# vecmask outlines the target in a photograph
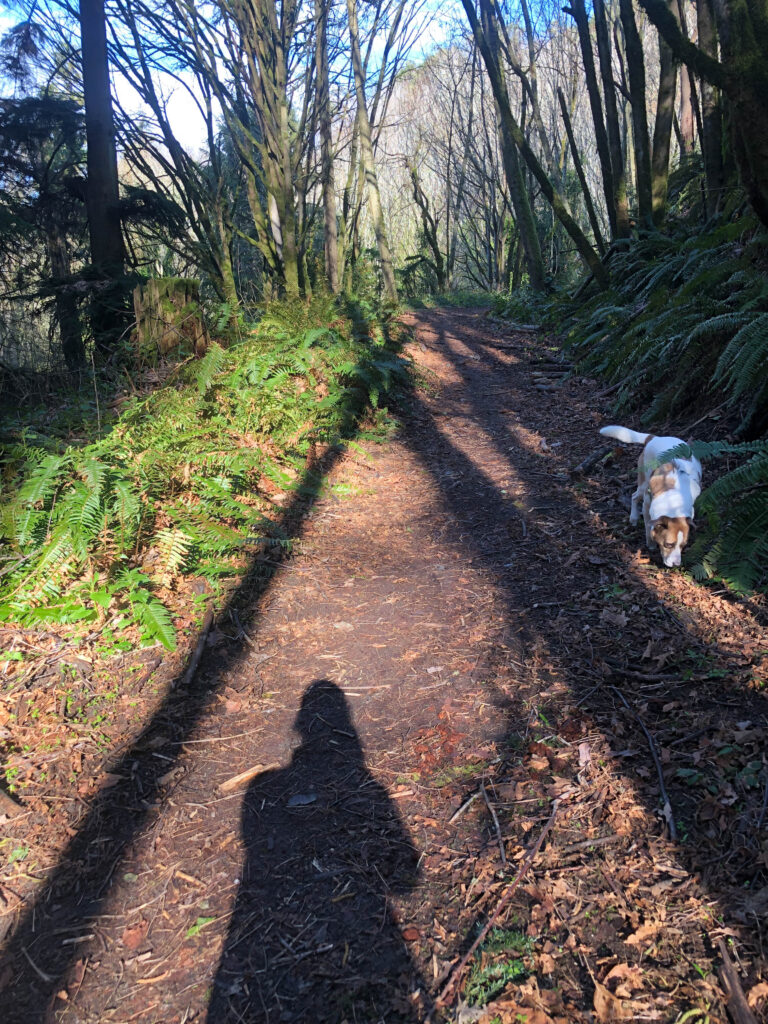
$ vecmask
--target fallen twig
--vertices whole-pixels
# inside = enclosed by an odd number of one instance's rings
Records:
[[[499,847],[502,865],[506,867],[507,861],[505,849],[497,814],[489,799],[483,781],[479,787],[493,821]]]
[[[206,641],[214,619],[214,612],[212,603],[208,608],[203,623],[200,635],[196,646],[180,684],[181,688],[187,687],[191,682],[194,676],[202,656],[205,646]]]
[[[718,970],[719,978],[728,996],[726,1006],[728,1012],[735,1024],[758,1024],[757,1019],[749,1008],[741,983],[739,976],[730,958],[725,942],[721,936],[718,940],[718,948],[723,961],[722,965]]]
[[[263,773],[281,767],[277,761],[266,765],[262,764],[257,764],[246,770],[230,778],[218,786],[219,791],[223,793],[229,792],[247,783],[257,776]]]
[[[553,802],[553,809],[536,842],[529,850],[512,881],[503,894],[495,909],[478,936],[460,962],[452,970],[436,1001],[436,1007],[448,1005],[452,998],[455,987],[460,980],[466,966],[477,949],[483,942],[514,894],[520,882],[531,866],[555,820],[561,800],[556,798]]]
[[[453,823],[461,817],[465,812],[480,795],[480,791],[477,791],[468,797],[454,813],[449,820],[449,824]]]
[[[571,476],[575,476],[586,475],[599,462],[609,454],[613,449],[610,447],[602,447],[591,454],[575,467],[569,471]]]
[[[677,834],[670,800],[666,790],[662,766],[659,758],[654,739],[639,716],[629,704],[619,689],[610,685],[610,689],[614,691],[627,709],[633,715],[643,731],[646,737],[657,772],[661,797],[663,801],[662,814],[667,823],[670,840],[677,841]]]

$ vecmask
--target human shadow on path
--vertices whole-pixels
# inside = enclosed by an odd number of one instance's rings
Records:
[[[404,1021],[425,1020],[424,1007],[416,993],[421,985],[389,903],[390,894],[407,892],[417,883],[417,853],[387,792],[368,772],[343,691],[329,680],[317,680],[305,691],[294,726],[302,739],[287,768],[264,773],[251,783],[242,807],[242,834],[246,852],[240,887],[209,1006],[207,1024],[273,1024],[277,1022]]]

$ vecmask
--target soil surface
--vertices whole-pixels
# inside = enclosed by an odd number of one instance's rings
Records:
[[[290,559],[265,552],[206,634],[196,671],[150,652],[100,677],[80,655],[83,702],[119,692],[100,748],[86,748],[71,707],[56,696],[59,677],[8,692],[3,730],[26,730],[29,768],[16,760],[20,815],[4,818],[0,899],[7,952],[0,968],[0,1015],[7,1024],[46,1022],[291,1022],[558,1021],[745,1021],[765,1019],[768,991],[765,949],[768,900],[768,796],[765,608],[661,567],[626,521],[637,451],[600,445],[609,402],[596,383],[571,375],[553,341],[494,321],[481,311],[436,310],[405,316],[417,385],[401,399],[398,428],[388,441],[325,454],[323,490],[314,504],[300,499],[284,515],[296,542]],[[44,756],[39,716],[67,721],[70,738]],[[586,472],[573,471],[596,452]]]

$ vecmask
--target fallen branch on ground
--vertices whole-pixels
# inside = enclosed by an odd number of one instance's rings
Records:
[[[635,718],[646,736],[656,769],[659,782],[660,793],[663,803],[662,814],[667,823],[670,840],[677,841],[677,833],[669,797],[666,790],[663,771],[654,740],[641,718],[631,707],[622,694],[615,686],[609,687],[615,692],[625,706]]]
[[[265,772],[279,768],[280,764],[277,761],[269,764],[257,764],[246,770],[230,778],[218,786],[219,791],[223,793],[229,792],[247,783],[257,776]]]
[[[530,868],[555,820],[562,798],[554,800],[551,814],[534,845],[529,850],[512,881],[503,894],[496,908],[476,939],[456,967],[452,969],[446,982],[436,1001],[436,1007],[448,1006],[452,1000],[455,988],[460,981],[465,968],[475,952],[485,939],[507,905],[522,879]]]

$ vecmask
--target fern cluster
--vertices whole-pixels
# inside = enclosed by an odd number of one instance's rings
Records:
[[[269,307],[256,328],[228,350],[214,343],[202,359],[181,364],[162,386],[145,397],[131,399],[108,435],[93,443],[63,448],[53,438],[24,435],[3,450],[0,504],[0,619],[30,625],[43,622],[108,621],[114,629],[137,623],[145,638],[173,647],[174,633],[170,615],[160,598],[186,573],[213,579],[243,568],[247,546],[261,536],[283,541],[269,495],[298,488],[310,446],[319,441],[333,443],[350,436],[366,403],[375,404],[404,370],[404,364],[374,331],[356,330],[330,299]]]
[[[725,404],[739,414],[742,432],[762,428],[768,400],[768,279],[765,272],[765,238],[755,235],[753,222],[744,219],[706,233],[669,235],[654,234],[621,247],[610,259],[612,289],[581,304],[562,300],[551,305],[548,322],[563,331],[566,345],[585,371],[604,376],[608,382],[618,384],[616,407],[642,410],[645,424],[650,426],[665,417],[687,414],[695,403]]]
[[[738,458],[738,464],[721,475],[700,496],[696,508],[703,518],[703,525],[689,551],[689,557],[694,575],[701,579],[712,578],[721,580],[739,594],[768,590],[768,439],[738,444],[692,442],[691,448],[701,461],[725,456]]]

